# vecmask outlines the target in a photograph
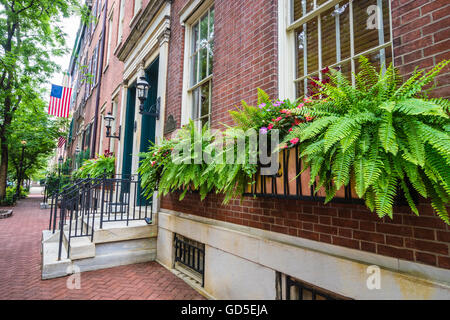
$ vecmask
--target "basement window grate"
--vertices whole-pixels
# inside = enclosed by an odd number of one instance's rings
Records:
[[[349,300],[349,298],[340,295],[336,293],[331,292],[327,290],[299,280],[293,277],[277,272],[277,299],[280,300]]]
[[[185,237],[175,233],[174,240],[174,246],[175,256],[174,260],[176,269],[197,280],[201,283],[202,287],[204,286],[205,252],[205,245],[201,243],[191,239]],[[181,264],[181,268],[176,268],[180,266]]]

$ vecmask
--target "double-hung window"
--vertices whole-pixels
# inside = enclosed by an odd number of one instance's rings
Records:
[[[191,34],[190,55],[189,53],[190,74],[188,91],[191,101],[191,118],[198,126],[202,126],[206,123],[210,121],[211,110],[211,106],[213,67],[214,37],[214,7],[210,7],[196,22],[192,24]]]
[[[313,93],[313,87],[309,78],[323,79],[324,75],[322,71],[328,67],[332,67],[339,70],[355,83],[354,73],[359,71],[359,56],[364,55],[379,68],[385,68],[392,62],[392,45],[390,7],[390,0],[291,0],[290,7],[290,23],[287,27],[287,33],[294,33],[295,45],[295,65],[294,80],[297,97],[308,96]]]

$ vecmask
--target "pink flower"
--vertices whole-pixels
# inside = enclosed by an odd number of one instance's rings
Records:
[[[298,106],[296,107],[300,109],[304,107],[304,103],[302,103],[298,105]]]
[[[151,164],[152,167],[154,167],[156,163],[156,161],[153,161]]]
[[[291,140],[290,141],[292,145],[296,145],[299,141],[299,138],[295,138]]]
[[[275,122],[278,122],[282,120],[282,117],[277,117],[279,118],[275,119]]]
[[[267,129],[270,130],[275,126],[271,123],[271,124],[268,125]]]
[[[311,103],[312,101],[309,97],[308,98],[304,98],[304,102],[307,103]]]
[[[293,130],[292,126],[289,130],[289,132],[292,132]]]

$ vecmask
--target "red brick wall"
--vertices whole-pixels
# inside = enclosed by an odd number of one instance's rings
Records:
[[[245,198],[241,205],[240,200],[235,200],[226,205],[221,205],[223,199],[214,195],[208,196],[202,203],[197,194],[188,194],[182,202],[178,202],[178,195],[174,194],[162,199],[161,207],[168,209],[247,226],[309,239],[398,258],[450,269],[450,257],[449,253],[450,235],[450,228],[434,214],[432,209],[428,204],[422,203],[419,208],[421,215],[417,218],[408,207],[399,207],[395,209],[394,219],[386,218],[381,219],[362,205],[336,204],[336,203],[324,205],[323,203],[297,200],[259,199]]]
[[[271,95],[276,96],[278,90],[277,75],[278,64],[277,47],[277,0],[255,0],[251,1],[239,0],[232,1],[222,0],[215,0],[215,51],[213,70],[212,115],[212,126],[218,126],[221,122],[230,123],[231,119],[227,110],[233,109],[242,99],[253,104],[256,100],[256,88],[260,87]],[[177,0],[172,2],[171,23],[171,37],[169,47],[169,56],[166,117],[173,115],[179,126],[181,119],[182,88],[184,51],[184,29],[180,23],[180,18],[178,14],[187,1],[183,0]]]
[[[272,0],[255,0],[251,1],[241,0],[230,1],[226,0],[215,1],[215,43],[212,112],[212,123],[215,127],[222,122],[232,124],[228,111],[244,100],[250,103],[256,103],[256,88],[260,87],[272,96],[276,96],[278,91],[277,73],[278,67],[277,45],[278,27],[277,11],[278,1]]]
[[[445,59],[450,59],[450,2],[447,0],[393,0],[392,5],[393,31],[395,64],[403,75],[408,75],[413,71],[416,66],[427,69],[435,65]],[[446,71],[435,79],[436,89],[433,94],[437,96],[450,98],[450,67],[446,67]]]
[[[172,2],[171,13],[171,32],[169,44],[169,58],[167,80],[166,107],[166,120],[169,115],[173,116],[179,127],[181,120],[181,107],[182,99],[183,77],[184,41],[184,27],[181,26],[179,12],[187,2],[187,0],[176,0]]]
[[[429,204],[420,204],[421,217],[417,217],[406,207],[398,207],[392,221],[388,218],[380,219],[363,205],[324,204],[316,202],[268,199],[246,199],[242,204],[236,200],[227,206],[221,205],[221,197],[211,195],[202,203],[197,195],[188,195],[183,202],[178,202],[178,195],[172,195],[162,199],[162,207],[169,209],[252,227],[282,233],[313,240],[450,269],[450,228],[435,215]],[[277,93],[277,70],[278,66],[277,49],[277,1],[236,1],[216,0],[215,4],[216,12],[215,37],[215,56],[213,86],[213,125],[223,122],[230,123],[228,111],[242,100],[254,103],[256,99],[256,88],[260,87],[275,97]],[[448,0],[393,0],[392,4],[395,64],[404,75],[411,73],[416,65],[427,68],[450,56],[449,33],[450,20]],[[186,1],[174,0],[173,5],[169,62],[166,117],[171,113],[180,125],[181,113],[184,31],[180,25],[178,13]],[[438,77],[436,95],[449,96],[450,87],[449,72]]]

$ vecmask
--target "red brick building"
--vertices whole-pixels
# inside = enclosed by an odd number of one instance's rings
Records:
[[[119,16],[120,12],[117,1],[100,0],[88,1],[91,9],[91,16],[87,24],[80,24],[69,69],[71,76],[74,95],[72,102],[73,113],[68,153],[75,159],[80,159],[73,162],[73,167],[79,167],[82,161],[81,157],[85,159],[94,157],[98,155],[103,155],[105,151],[116,152],[118,145],[118,141],[106,139],[106,131],[103,117],[109,113],[116,117],[120,116],[121,108],[121,91],[123,66],[114,53],[122,38],[119,32]],[[119,129],[113,126],[112,135]]]
[[[407,77],[416,67],[429,68],[450,57],[450,5],[445,1],[413,1],[405,0],[383,1],[310,1],[291,1],[216,1],[209,4],[214,7],[214,61],[212,70],[211,111],[211,126],[218,126],[222,123],[232,124],[228,111],[243,100],[256,103],[256,88],[260,87],[275,98],[296,98],[305,92],[303,76],[312,75],[322,68],[343,61],[342,68],[345,73],[357,70],[357,57],[364,53],[380,66],[382,58],[386,63],[392,62]],[[314,241],[313,249],[328,252],[341,251],[334,246],[349,248],[354,252],[367,252],[381,257],[392,257],[399,260],[398,272],[408,272],[426,265],[448,276],[450,267],[450,228],[433,213],[432,207],[425,203],[420,205],[421,216],[417,217],[406,207],[397,207],[393,220],[388,218],[380,219],[363,205],[335,204],[296,200],[247,198],[241,203],[238,199],[227,205],[221,205],[221,196],[211,195],[202,203],[198,195],[188,195],[182,202],[178,202],[178,194],[162,198],[161,206],[170,218],[176,212],[192,215],[181,218],[199,223],[197,217],[206,218],[201,220],[206,231],[216,220],[229,223],[224,228],[234,229],[234,225],[249,227],[248,232],[269,238],[282,234]],[[185,109],[190,95],[186,93],[185,74],[191,72],[192,65],[185,61],[192,25],[184,21],[187,7],[196,1],[173,1],[172,7],[166,116],[172,115],[180,125],[186,122]],[[435,96],[450,96],[449,68],[436,79]],[[373,14],[377,15],[377,5],[383,17],[381,24],[384,30],[367,28],[368,20]],[[297,270],[297,278],[313,285],[319,285],[310,274],[302,279],[305,270]],[[171,227],[167,229],[198,240],[206,237]],[[295,49],[303,31],[306,31],[306,50]],[[229,260],[223,259],[224,264],[233,260],[235,253],[225,245],[216,247],[230,254]],[[226,295],[222,297],[251,297],[244,295]],[[340,53],[336,48],[336,42],[341,44]],[[217,290],[220,280],[210,290]],[[361,253],[360,261],[366,260]],[[357,298],[357,294],[349,297]]]
[[[275,99],[303,97],[308,90],[308,77],[317,75],[327,66],[338,66],[348,76],[358,71],[358,56],[365,55],[380,68],[392,62],[407,77],[416,67],[429,68],[450,57],[450,4],[443,0],[258,0],[246,1],[208,0],[136,1],[102,0],[97,26],[80,28],[81,33],[94,35],[81,37],[79,61],[91,61],[102,33],[105,39],[102,73],[92,91],[85,91],[90,85],[80,85],[74,114],[85,120],[75,120],[79,147],[89,122],[94,127],[96,110],[98,110],[97,140],[91,139],[97,153],[116,141],[117,173],[135,173],[139,165],[137,154],[148,146],[146,140],[158,141],[192,119],[200,123],[208,121],[213,128],[232,123],[228,112],[242,101],[256,103],[256,88],[262,88]],[[189,194],[181,203],[174,194],[155,201],[154,206],[158,211],[158,236],[157,261],[169,268],[175,268],[204,283],[203,291],[217,298],[230,299],[264,298],[268,299],[311,298],[314,291],[317,298],[441,298],[450,296],[450,227],[437,217],[428,203],[421,203],[418,218],[406,206],[396,206],[394,219],[380,219],[361,204],[337,203],[327,204],[311,200],[247,197],[222,206],[221,196],[211,195],[202,202],[197,194]],[[136,82],[144,75],[152,87],[150,105],[160,106],[160,118],[146,118],[137,111]],[[176,257],[179,243],[189,243],[204,264],[199,273],[182,267]],[[111,110],[120,126],[121,141],[105,138],[100,116]],[[436,80],[433,95],[450,98],[450,69],[446,68]],[[381,269],[381,289],[371,289],[367,283],[373,264]],[[99,103],[94,99],[100,86]]]

